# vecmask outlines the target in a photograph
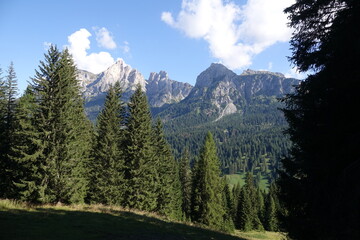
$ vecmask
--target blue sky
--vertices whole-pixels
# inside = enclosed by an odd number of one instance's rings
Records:
[[[115,1],[73,0],[50,1],[36,0],[0,0],[0,65],[4,73],[12,60],[18,77],[19,87],[22,92],[42,60],[48,44],[55,44],[61,49],[66,46],[70,49],[78,66],[92,72],[104,70],[116,59],[121,58],[128,64],[137,69],[147,78],[151,72],[167,71],[171,79],[195,84],[196,76],[214,62],[220,62],[239,74],[246,68],[275,71],[294,76],[298,76],[286,58],[290,54],[288,42],[292,31],[286,27],[286,17],[282,12],[282,8],[292,4],[293,0],[145,0],[119,0]]]

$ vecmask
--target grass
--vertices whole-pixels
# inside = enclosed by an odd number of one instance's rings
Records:
[[[167,240],[191,240],[212,239],[214,240],[271,239],[277,240],[281,238],[263,238],[263,233],[256,233],[248,235],[237,231],[232,235],[227,234],[206,229],[186,223],[172,222],[155,214],[138,211],[129,210],[118,207],[114,207],[99,205],[76,205],[68,206],[50,205],[32,206],[20,202],[8,200],[0,200],[0,223],[1,239],[24,240],[22,239],[50,240],[65,239],[69,240],[82,239],[92,240],[93,239],[105,239],[113,240],[117,239],[142,240],[158,239]],[[264,233],[265,237],[269,237],[267,233]],[[260,234],[258,239],[256,234]]]
[[[240,183],[240,186],[243,186],[245,183],[245,174],[228,174],[230,175],[225,175],[227,183],[229,184],[230,189],[231,189],[238,183]],[[261,179],[259,183],[259,186],[261,190],[268,190],[269,184],[268,180],[265,176],[261,176]]]
[[[249,232],[244,232],[236,231],[235,234],[240,237],[249,240],[285,240],[286,238],[287,237],[283,234],[278,232],[270,232],[266,231],[262,232],[253,231]]]

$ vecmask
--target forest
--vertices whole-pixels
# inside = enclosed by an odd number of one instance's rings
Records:
[[[308,72],[308,76],[293,92],[281,99],[283,113],[288,125],[284,132],[292,144],[286,145],[289,149],[281,163],[267,192],[260,190],[251,171],[246,171],[245,184],[229,187],[223,176],[219,154],[226,155],[223,150],[217,151],[215,139],[216,131],[199,134],[189,148],[176,149],[177,157],[173,155],[170,145],[166,140],[161,120],[152,118],[146,96],[139,86],[126,104],[121,99],[122,91],[118,84],[113,85],[107,95],[104,108],[93,125],[85,115],[84,104],[76,78],[76,68],[68,50],[59,51],[55,46],[51,46],[23,95],[17,100],[17,82],[14,64],[10,64],[5,74],[1,72],[0,91],[0,199],[14,199],[35,204],[80,203],[112,205],[158,213],[172,220],[187,221],[222,232],[264,230],[286,232],[289,239],[360,239],[360,183],[358,175],[360,168],[358,152],[360,135],[359,122],[355,114],[360,102],[359,86],[360,32],[360,0],[320,0],[316,1],[298,0],[285,10],[294,29],[290,44],[292,52],[290,60],[301,72]],[[249,149],[256,149],[256,142],[265,140],[255,135],[254,140],[246,146],[239,146],[245,157]],[[232,166],[230,161],[224,164],[229,171],[256,169],[252,166]],[[266,160],[261,166],[261,158],[267,159],[260,148],[257,166],[266,169]],[[190,165],[190,148],[197,148],[194,162]],[[230,140],[233,131],[229,131],[229,139],[223,139],[222,144]],[[273,136],[278,140],[282,136]]]
[[[56,46],[51,46],[30,84],[20,99],[16,99],[17,87],[15,69],[11,63],[1,83],[1,198],[16,199],[35,204],[73,204],[82,203],[112,205],[158,213],[171,219],[189,221],[225,232],[232,232],[235,227],[247,231],[255,229],[277,231],[277,219],[276,212],[279,206],[274,185],[269,192],[261,191],[255,184],[251,173],[247,174],[246,184],[230,189],[222,175],[214,138],[210,132],[205,136],[196,161],[191,168],[189,154],[185,149],[180,161],[176,161],[165,138],[161,119],[152,119],[146,96],[139,85],[127,104],[122,101],[122,91],[118,82],[107,93],[105,104],[94,125],[85,117],[84,104],[76,78],[76,66],[67,50],[59,51]]]

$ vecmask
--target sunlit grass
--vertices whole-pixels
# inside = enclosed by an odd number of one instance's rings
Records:
[[[280,233],[266,232],[245,232],[236,231],[231,235],[218,232],[198,226],[188,222],[175,222],[158,214],[115,206],[107,206],[100,204],[95,204],[89,205],[85,204],[69,205],[56,204],[34,205],[12,200],[0,200],[0,225],[2,228],[2,234],[3,239],[44,239],[48,240],[57,239],[150,239],[190,239],[199,240],[203,239],[236,240],[246,239],[251,240],[282,240]]]

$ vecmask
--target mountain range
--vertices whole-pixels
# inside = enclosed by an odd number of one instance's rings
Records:
[[[147,94],[150,106],[155,107],[161,107],[166,104],[172,104],[180,101],[187,97],[193,87],[189,84],[176,81],[170,79],[165,71],[161,71],[158,73],[152,72],[147,80],[144,77],[139,71],[126,64],[121,58],[106,70],[97,75],[84,70],[78,70],[78,76],[86,104],[87,113],[91,120],[94,120],[102,107],[109,87],[119,81],[123,91],[123,100],[127,102],[138,84],[140,85]]]
[[[266,71],[255,71],[249,69],[238,75],[221,64],[213,63],[197,77],[195,86],[170,79],[166,71],[152,72],[147,79],[137,70],[128,65],[120,59],[106,70],[98,75],[82,70],[78,70],[78,75],[86,103],[85,107],[91,120],[95,120],[103,105],[109,85],[119,81],[123,89],[123,100],[127,101],[135,89],[136,85],[140,84],[146,93],[154,117],[160,117],[164,123],[165,133],[169,142],[173,147],[176,157],[180,157],[184,148],[188,148],[193,155],[198,154],[200,144],[207,131],[212,131],[218,143],[218,152],[224,173],[232,173],[244,171],[254,171],[263,174],[274,174],[273,170],[279,167],[279,160],[286,152],[291,142],[282,134],[287,125],[282,112],[278,110],[283,106],[278,99],[291,92],[300,81],[293,78],[286,78],[283,74]]]

